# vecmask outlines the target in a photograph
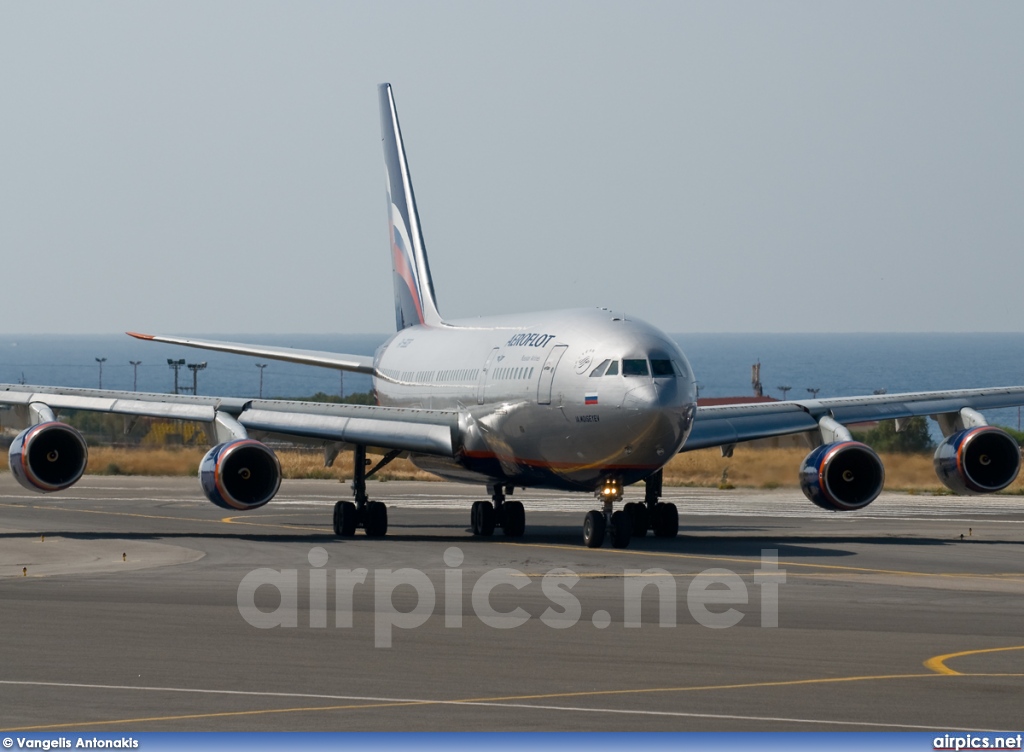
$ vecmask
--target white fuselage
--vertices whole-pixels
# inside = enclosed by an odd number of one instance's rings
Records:
[[[601,309],[578,309],[457,321],[434,327],[414,326],[403,329],[381,346],[376,355],[374,384],[378,402],[387,406],[458,410],[461,417],[461,449],[453,461],[417,454],[410,459],[423,468],[453,479],[593,490],[610,477],[628,485],[653,473],[677,453],[689,432],[696,406],[696,382],[684,354],[672,339],[651,325]]]

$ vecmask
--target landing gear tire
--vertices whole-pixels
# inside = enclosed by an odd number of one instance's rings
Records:
[[[632,520],[632,535],[635,537],[645,537],[650,526],[650,516],[646,507],[643,503],[629,502],[624,507],[624,511],[630,515]]]
[[[653,529],[656,537],[661,538],[675,538],[678,534],[678,512],[675,504],[662,502],[656,505],[654,511]]]
[[[612,513],[611,522],[611,534],[612,546],[615,548],[626,548],[630,544],[634,521],[630,514],[623,510]]]
[[[523,537],[525,530],[525,513],[524,508],[521,502],[513,501],[506,501],[502,506],[503,519],[502,520],[502,530],[505,536],[510,537]]]
[[[364,529],[367,537],[379,538],[385,536],[387,532],[388,524],[387,506],[382,502],[368,501],[364,508],[365,517],[364,524]]]
[[[473,535],[487,537],[493,535],[495,524],[495,513],[493,504],[489,501],[478,501],[473,503],[471,510],[471,527]]]
[[[352,537],[355,533],[357,525],[357,510],[354,503],[347,501],[338,501],[335,505],[334,509],[333,526],[335,535],[339,537]]]
[[[605,519],[603,513],[596,510],[592,510],[586,515],[583,527],[583,536],[584,544],[589,548],[598,548],[603,544],[605,535]]]

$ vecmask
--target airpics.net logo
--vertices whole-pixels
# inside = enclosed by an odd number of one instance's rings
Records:
[[[236,591],[239,614],[249,625],[261,629],[299,627],[299,588],[308,589],[308,628],[328,628],[328,593],[334,591],[334,628],[352,629],[355,594],[372,594],[374,647],[391,648],[395,630],[412,630],[424,625],[437,612],[439,593],[428,574],[413,568],[385,569],[328,569],[329,555],[323,547],[313,547],[308,554],[310,570],[258,568],[245,574]],[[569,568],[552,568],[538,578],[508,566],[488,570],[470,584],[462,567],[465,554],[457,547],[449,547],[443,554],[444,567],[440,596],[445,628],[459,629],[464,625],[465,589],[469,583],[472,615],[488,628],[511,629],[524,625],[533,617],[523,606],[508,608],[508,595],[539,587],[548,604],[537,620],[551,629],[568,629],[584,622],[584,606],[573,590],[582,577]],[[685,591],[685,603],[692,618],[703,627],[721,629],[738,625],[748,615],[736,607],[749,604],[748,586],[740,575],[726,568],[710,568],[693,575]],[[644,594],[651,588],[658,604],[658,626],[668,629],[677,625],[679,590],[677,576],[661,568],[622,570],[622,627],[641,628]],[[777,549],[761,551],[760,566],[753,574],[754,584],[760,591],[760,627],[778,627],[779,586],[786,582],[786,572],[778,567]],[[603,630],[612,624],[612,614],[602,609],[587,614],[592,627]],[[399,589],[415,592],[415,607],[399,611],[394,598]],[[277,600],[277,607],[267,610],[257,606],[257,590],[265,600]],[[497,610],[491,596],[502,596],[505,610]]]

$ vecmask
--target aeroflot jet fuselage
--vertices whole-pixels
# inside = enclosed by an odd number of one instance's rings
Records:
[[[612,476],[625,486],[651,475],[675,455],[686,439],[696,407],[696,385],[690,366],[680,348],[664,333],[644,322],[602,309],[581,309],[450,322],[438,326],[416,325],[400,330],[379,349],[375,361],[375,388],[380,405],[434,409],[459,409],[466,417],[461,455],[451,459],[422,454],[410,457],[418,466],[448,478],[486,482],[500,480],[519,486],[543,485],[591,492]]]
[[[684,443],[696,409],[696,387],[687,359],[671,339],[650,325],[602,309],[564,311],[446,322],[439,314],[391,87],[385,83],[379,90],[397,332],[378,352],[372,372],[380,405],[461,411],[460,450],[454,457],[412,455],[415,464],[448,478],[591,490],[612,479],[617,488],[651,475],[669,461]]]

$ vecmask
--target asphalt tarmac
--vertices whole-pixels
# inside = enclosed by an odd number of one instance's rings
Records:
[[[348,490],[333,481],[286,481],[277,500],[257,511],[230,515],[205,501],[194,479],[87,477],[69,491],[44,497],[27,492],[0,474],[0,730],[81,731],[232,730],[1020,730],[1024,689],[1024,498],[1012,496],[969,498],[885,494],[865,511],[843,515],[820,512],[797,492],[666,489],[666,497],[679,505],[682,528],[677,540],[635,539],[629,549],[585,549],[581,542],[581,521],[592,504],[585,496],[517,491],[528,512],[525,538],[474,539],[469,532],[469,505],[484,489],[437,483],[370,483],[371,496],[390,504],[388,538],[336,540],[331,531],[331,504]]]

